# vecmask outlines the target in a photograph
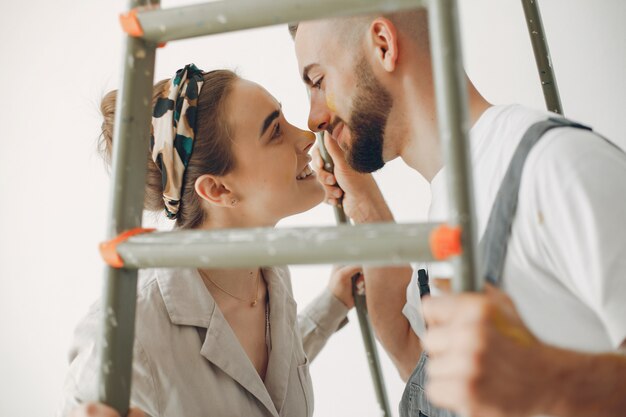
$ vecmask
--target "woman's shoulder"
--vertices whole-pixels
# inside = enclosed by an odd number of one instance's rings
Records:
[[[163,295],[159,283],[161,277],[174,275],[174,270],[170,269],[146,269],[139,271],[137,290],[137,314],[141,313],[150,312],[156,309],[164,310]],[[142,320],[139,316],[137,320]]]
[[[138,276],[136,314],[136,328],[150,317],[145,312],[149,310],[153,310],[159,306],[158,300],[162,298],[158,286],[157,277],[159,273],[164,273],[158,270],[152,269],[140,270]],[[101,299],[97,299],[89,308],[87,312],[79,321],[75,329],[69,356],[70,362],[86,345],[94,343],[100,327],[102,319],[103,304]]]
[[[158,292],[158,286],[157,277],[160,271],[156,269],[144,269],[138,271],[137,290],[137,304],[138,308],[142,304],[150,303],[150,300],[159,295]],[[98,298],[89,308],[86,314],[80,323],[93,321],[93,317],[100,315],[103,307],[102,299]]]

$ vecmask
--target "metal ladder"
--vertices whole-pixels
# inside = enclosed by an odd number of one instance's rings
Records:
[[[389,264],[450,260],[454,266],[453,290],[458,291],[478,291],[482,286],[478,269],[470,161],[468,155],[467,125],[468,111],[466,87],[463,72],[456,0],[232,0],[165,9],[159,9],[159,0],[130,0],[128,13],[121,16],[122,27],[127,34],[123,57],[123,74],[117,100],[113,154],[111,199],[108,214],[108,241],[103,246],[107,264],[103,294],[102,343],[100,347],[99,399],[125,415],[129,407],[138,269],[156,267],[235,267],[298,264],[358,263]],[[448,175],[451,216],[447,224],[431,223],[404,224],[340,225],[335,228],[308,228],[154,232],[148,234],[141,226],[146,169],[145,154],[150,136],[151,104],[156,49],[169,41],[291,22],[376,12],[388,13],[424,6],[428,8],[439,128]],[[536,0],[522,0],[545,98],[548,109],[560,113],[561,106]],[[390,415],[374,339],[366,313],[364,299],[355,300],[381,414]]]

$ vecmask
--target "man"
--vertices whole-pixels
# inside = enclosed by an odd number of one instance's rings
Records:
[[[548,131],[528,155],[521,179],[518,205],[500,285],[507,294],[489,285],[485,294],[448,295],[420,301],[416,283],[409,267],[365,269],[369,313],[376,333],[404,380],[410,379],[401,406],[401,415],[433,417],[450,414],[430,406],[423,393],[436,405],[469,416],[523,416],[543,414],[561,416],[623,416],[626,409],[626,359],[620,351],[626,344],[626,235],[623,216],[626,211],[626,156],[608,142],[585,129],[564,127]],[[311,93],[310,129],[326,133],[325,143],[335,162],[335,175],[319,172],[331,204],[342,198],[345,211],[357,223],[393,221],[392,215],[370,174],[398,156],[432,183],[431,221],[445,221],[447,215],[445,177],[437,128],[427,17],[423,10],[389,15],[301,23],[291,27],[301,75]],[[483,234],[496,195],[513,154],[528,128],[550,116],[521,106],[491,106],[468,80],[471,152],[479,235]],[[423,385],[424,348],[429,352],[428,383]],[[443,276],[446,272],[430,266],[431,277]],[[323,166],[318,155],[316,159],[318,170]]]

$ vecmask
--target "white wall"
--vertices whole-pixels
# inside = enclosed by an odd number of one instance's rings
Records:
[[[100,292],[102,266],[96,244],[103,238],[109,179],[95,149],[99,123],[97,106],[103,93],[116,86],[120,69],[121,37],[116,15],[126,6],[122,0],[94,2],[70,0],[15,2],[2,1],[0,9],[0,92],[0,124],[2,133],[0,153],[0,362],[0,416],[50,416],[56,408],[66,367],[66,352],[74,324]],[[589,124],[626,147],[622,126],[626,108],[626,27],[626,3],[620,0],[542,0],[544,20],[566,114]],[[519,0],[460,0],[467,70],[480,89],[494,103],[519,102],[540,108],[544,107]],[[288,118],[306,127],[307,100],[297,74],[291,41],[284,26],[168,44],[157,56],[157,78],[169,77],[179,67],[193,61],[202,68],[235,67],[240,74],[264,85],[283,103]],[[374,396],[355,317],[352,324],[335,336],[311,369],[315,384],[317,415],[376,415]],[[378,177],[400,221],[424,220],[429,198],[426,184],[399,162],[393,162]],[[329,267],[293,267],[295,297],[302,306],[324,286]],[[320,206],[309,213],[286,220],[283,225],[333,224],[333,214],[328,206]],[[392,404],[397,405],[404,386],[383,353],[383,365]],[[163,5],[174,6],[183,2],[170,0]]]

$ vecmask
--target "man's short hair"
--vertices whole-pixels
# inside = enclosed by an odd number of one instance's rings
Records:
[[[388,18],[401,30],[416,40],[425,41],[425,45],[428,45],[428,17],[426,9],[421,8],[413,10],[397,12],[385,15]],[[344,30],[348,33],[354,34],[354,29],[359,27],[359,23],[362,24],[377,16],[373,14],[342,18],[343,25],[339,25],[339,30]],[[288,23],[288,29],[291,36],[294,41],[300,22]]]

